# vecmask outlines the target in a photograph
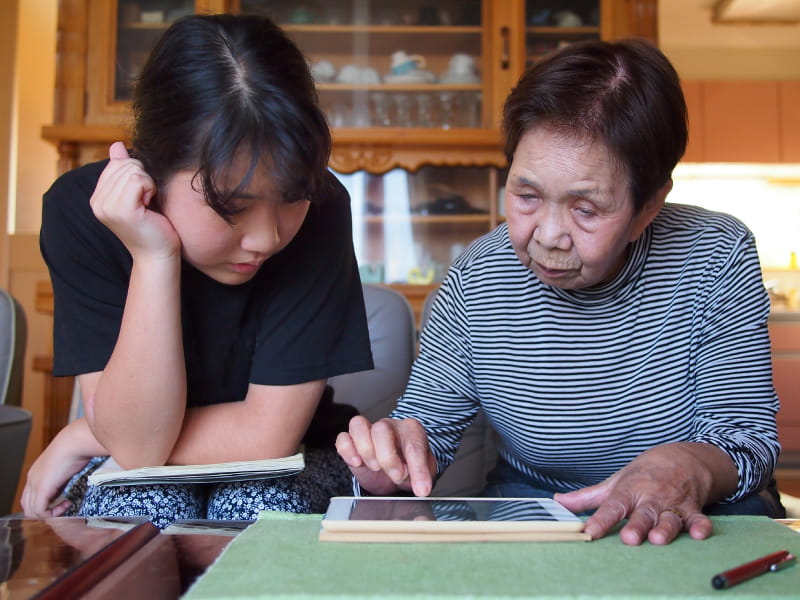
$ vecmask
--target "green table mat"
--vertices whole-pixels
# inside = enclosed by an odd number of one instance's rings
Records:
[[[800,555],[800,534],[764,517],[714,517],[714,536],[704,541],[693,540],[684,534],[667,547],[644,544],[635,548],[623,545],[616,534],[591,542],[430,543],[426,544],[348,543],[318,542],[320,516],[264,512],[257,521],[231,542],[215,564],[193,585],[186,597],[192,599],[241,599],[272,598],[311,599],[424,598],[447,599],[481,598],[594,599],[658,598],[725,599],[800,599],[800,564],[776,573],[768,573],[726,590],[714,590],[709,583],[714,574],[783,548]]]

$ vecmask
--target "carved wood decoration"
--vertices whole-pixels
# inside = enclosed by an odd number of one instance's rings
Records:
[[[33,357],[33,370],[43,373],[45,380],[44,416],[42,439],[44,445],[48,444],[55,436],[68,422],[74,382],[74,377],[52,377],[52,355],[39,355]],[[37,312],[49,315],[53,315],[53,294],[52,287],[49,281],[41,281],[36,284],[35,307]]]
[[[344,173],[352,173],[361,169],[376,173],[383,173],[398,165],[393,158],[392,148],[388,146],[374,145],[370,146],[366,145],[355,144],[333,148],[330,160],[331,167],[337,171]]]
[[[333,144],[330,166],[339,172],[351,173],[361,169],[379,175],[395,168],[403,168],[414,171],[424,165],[477,166],[505,166],[499,131],[492,129],[464,129],[447,131],[431,130],[388,129],[342,129],[333,131]],[[97,126],[51,125],[42,128],[42,137],[56,144],[59,151],[59,172],[63,173],[88,161],[83,160],[87,149],[99,149],[100,155],[91,158],[97,160],[105,156],[101,153],[114,141],[129,141],[130,133],[127,128],[120,126]]]

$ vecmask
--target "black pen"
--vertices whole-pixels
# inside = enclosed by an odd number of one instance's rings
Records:
[[[765,573],[777,571],[792,565],[796,563],[796,557],[787,550],[781,550],[739,566],[723,572],[714,576],[711,581],[712,586],[716,589],[724,589],[740,583]]]

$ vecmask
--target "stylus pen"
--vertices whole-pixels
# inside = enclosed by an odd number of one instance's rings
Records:
[[[796,557],[787,550],[781,550],[739,566],[723,572],[714,576],[711,581],[712,586],[716,589],[724,589],[735,585],[765,573],[778,571],[796,563]]]

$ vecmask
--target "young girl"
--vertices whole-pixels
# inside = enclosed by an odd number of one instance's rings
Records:
[[[349,473],[331,448],[306,447],[305,472],[283,479],[211,485],[133,486],[85,489],[87,474],[109,454],[124,468],[166,464],[196,464],[278,457],[295,453],[312,420],[329,376],[372,368],[363,299],[352,244],[348,195],[327,170],[331,141],[306,61],[295,45],[269,19],[253,16],[191,16],[173,24],[159,41],[142,71],[133,99],[135,122],[130,155],[120,141],[110,147],[109,160],[87,165],[61,176],[45,195],[40,243],[55,288],[54,375],[77,375],[87,415],[64,428],[31,467],[21,503],[30,516],[87,515],[148,515],[162,528],[176,518],[253,519],[261,509],[322,512],[330,496],[349,491]]]

